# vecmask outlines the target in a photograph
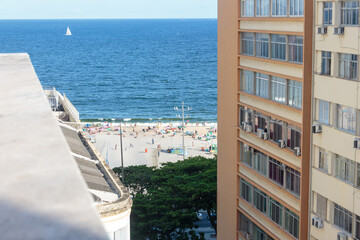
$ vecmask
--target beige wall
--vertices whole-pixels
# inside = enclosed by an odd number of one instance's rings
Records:
[[[279,73],[297,78],[302,78],[303,73],[302,70],[301,65],[297,64],[291,64],[294,66],[289,66],[286,62],[283,64],[276,63],[276,61],[272,62],[266,62],[261,60],[263,59],[249,59],[245,57],[240,59],[240,66],[248,67],[271,72],[275,73]]]
[[[278,31],[280,35],[281,33],[279,32],[292,32],[296,33],[303,32],[303,22],[295,22],[283,21],[283,22],[267,20],[269,21],[261,21],[241,20],[240,25],[241,29],[257,30],[266,31]]]

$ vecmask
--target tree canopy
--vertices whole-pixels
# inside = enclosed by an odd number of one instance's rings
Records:
[[[201,209],[207,211],[211,225],[216,231],[216,187],[217,181],[216,174],[217,158],[208,159],[199,156],[172,163],[164,163],[160,168],[148,167],[144,165],[138,166],[131,166],[124,169],[125,179],[124,185],[129,189],[133,197],[133,203],[131,219],[131,231],[132,239],[203,239],[193,233],[186,230],[194,228],[194,222],[198,220],[195,213]],[[121,177],[121,168],[114,168],[114,171]]]

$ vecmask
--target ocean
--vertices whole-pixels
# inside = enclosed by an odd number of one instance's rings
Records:
[[[100,119],[122,118],[131,119],[131,122],[149,122],[160,121],[164,122],[179,121],[177,116],[180,112],[174,110],[175,106],[180,107],[183,100],[186,107],[192,107],[186,113],[188,122],[217,122],[217,19],[192,19],[157,20],[0,20],[0,53],[26,52],[29,54],[39,79],[43,86],[54,86],[59,92],[64,92],[78,110],[82,121],[96,121]],[[65,36],[67,26],[71,31],[73,36]]]

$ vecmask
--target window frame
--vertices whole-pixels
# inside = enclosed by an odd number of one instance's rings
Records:
[[[323,124],[330,125],[330,102],[324,100],[318,99],[318,116],[317,121]]]
[[[299,230],[300,232],[299,225],[299,216],[290,210],[286,208],[285,209],[285,216],[284,223],[285,221],[284,227],[285,231],[286,231],[296,238],[298,239],[299,237]]]
[[[277,60],[282,61],[286,61],[287,59],[287,35],[281,34],[271,34],[270,40],[271,42],[271,58]],[[283,56],[284,57],[279,57],[279,56]]]
[[[333,6],[332,2],[323,2],[323,25],[326,26],[332,25],[332,4]]]
[[[352,234],[353,229],[353,219],[354,217],[352,212],[346,209],[335,203],[334,202],[333,212],[334,210],[333,221],[334,225],[338,226],[339,227],[349,233]],[[347,222],[350,225],[346,226]]]
[[[321,149],[319,149],[319,154],[318,169],[320,169],[320,170],[325,172],[328,173],[328,155],[325,150]]]
[[[255,95],[263,98],[268,99],[269,97],[269,87],[270,77],[269,75],[257,72],[256,71],[255,78]]]
[[[354,54],[339,53],[339,66],[338,77],[344,79],[357,81],[358,79],[358,56]]]
[[[341,5],[340,9],[341,13],[341,25],[344,26],[358,26],[359,24],[359,1],[341,1]],[[350,6],[351,4],[355,4],[355,6]],[[355,19],[356,19],[355,22],[351,21]]]
[[[302,82],[300,82],[293,80],[288,80],[287,93],[288,97],[287,95],[288,102],[286,103],[290,106],[300,109],[302,108],[302,100],[303,102],[302,93],[302,88],[303,90]]]
[[[348,106],[337,104],[336,105],[336,127],[340,130],[353,134],[356,134],[357,130],[357,120],[358,110],[354,108]],[[353,112],[349,114],[351,115],[351,117],[346,115],[350,115],[343,112],[345,111],[348,112]]]
[[[249,56],[254,56],[254,48],[255,38],[255,34],[250,32],[242,32],[241,35],[241,54]],[[250,50],[247,50],[248,49]]]
[[[321,51],[321,70],[320,74],[323,75],[330,76],[331,74],[331,52],[327,51]]]
[[[285,189],[286,189],[293,194],[298,197],[300,196],[301,175],[301,173],[294,169],[290,167],[286,166],[285,169],[285,178],[286,184]]]
[[[270,34],[266,33],[255,33],[255,55],[256,57],[265,58],[270,58]],[[267,41],[266,39],[267,37]]]
[[[270,10],[271,2],[270,0],[256,0],[256,17],[269,17],[271,12]]]
[[[335,177],[351,185],[354,185],[355,183],[355,162],[349,159],[344,157],[337,154],[335,154]]]
[[[249,70],[244,69],[241,71],[242,81],[242,91],[243,91],[250,94],[254,94],[255,90],[254,92],[255,74],[254,72]]]
[[[254,17],[255,9],[255,0],[241,0],[241,16],[244,17]],[[246,2],[247,4],[247,2],[251,3],[249,5],[245,5]],[[248,13],[248,11],[250,12],[252,13]]]

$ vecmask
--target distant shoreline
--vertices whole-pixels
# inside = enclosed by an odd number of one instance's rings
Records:
[[[170,121],[165,121],[157,119],[144,121],[136,121],[139,119],[133,119],[135,120],[125,118],[122,122],[122,125],[127,126],[133,125],[140,126],[170,126],[168,125],[178,126],[182,124],[182,120]],[[119,124],[119,120],[105,119],[101,120],[97,119],[81,119],[81,124],[84,125],[88,124],[93,125],[98,125],[98,124],[103,126],[108,124],[111,126],[118,126]],[[190,122],[185,121],[185,125],[193,127],[198,126],[217,126],[217,121],[188,121]]]

